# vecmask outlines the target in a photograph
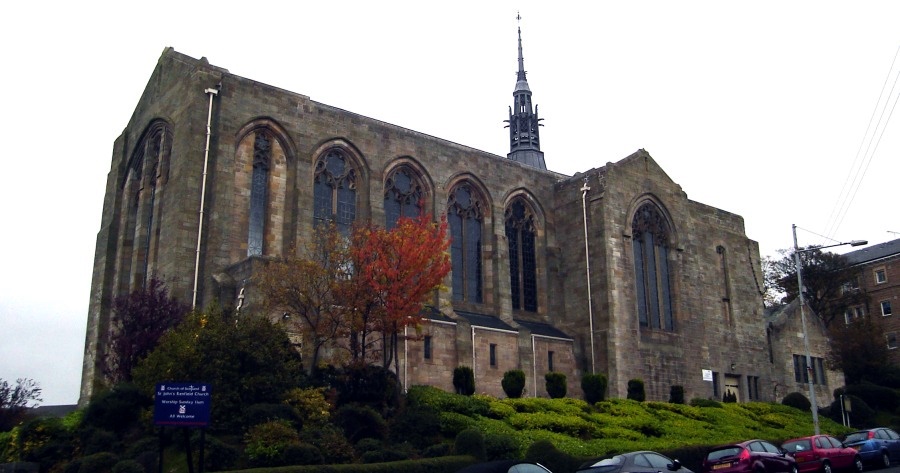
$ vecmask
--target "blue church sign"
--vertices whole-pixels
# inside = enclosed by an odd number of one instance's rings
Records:
[[[162,425],[190,427],[207,427],[209,423],[211,407],[211,388],[209,384],[197,383],[182,383],[172,382],[170,383],[158,383],[156,387],[155,398],[154,421],[155,425]]]

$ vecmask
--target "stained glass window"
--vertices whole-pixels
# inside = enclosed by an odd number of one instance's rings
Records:
[[[536,257],[535,252],[535,232],[533,215],[523,200],[517,199],[507,208],[505,218],[505,228],[509,250],[510,280],[512,305],[513,309],[518,310],[522,309],[533,312],[537,311]]]
[[[422,211],[424,193],[422,184],[415,176],[411,170],[404,166],[391,173],[385,183],[384,203],[385,207],[385,226],[389,229],[394,228],[400,217],[414,218],[420,215]]]
[[[459,185],[451,192],[448,204],[448,221],[450,228],[453,295],[454,300],[482,303],[482,269],[481,254],[482,242],[481,237],[483,220],[482,205],[476,195],[468,184]]]
[[[345,154],[336,148],[327,152],[317,161],[316,166],[314,186],[314,224],[318,225],[325,222],[333,222],[343,234],[347,234],[355,218],[356,212],[356,171]]]
[[[651,203],[646,203],[639,208],[634,217],[632,225],[632,242],[635,270],[635,281],[639,326],[670,331],[674,330],[669,262],[669,233],[668,226],[658,208]]]
[[[268,178],[271,154],[271,139],[265,132],[261,131],[256,133],[254,144],[253,165],[251,184],[248,242],[248,256],[262,255],[267,208],[268,192]]]

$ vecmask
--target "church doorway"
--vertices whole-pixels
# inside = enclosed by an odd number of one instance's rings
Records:
[[[724,392],[725,396],[733,397],[736,402],[741,402],[740,391],[740,376],[736,375],[730,375],[726,374],[724,378]]]

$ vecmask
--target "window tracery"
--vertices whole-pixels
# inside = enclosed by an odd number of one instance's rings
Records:
[[[334,148],[325,153],[316,163],[314,183],[314,224],[318,225],[327,222],[333,222],[342,233],[348,234],[356,215],[356,179],[357,173],[349,159],[341,150]]]
[[[516,199],[505,211],[505,228],[509,251],[510,282],[512,303],[513,310],[537,311],[536,257],[535,252],[536,230],[535,232],[534,214],[522,199]]]
[[[482,246],[483,204],[469,184],[460,184],[450,194],[448,205],[448,221],[451,237],[451,252],[453,300],[481,303],[483,299],[482,289],[482,267],[481,254]]]
[[[395,226],[400,217],[415,218],[423,212],[424,187],[416,175],[407,166],[402,166],[391,173],[385,182],[384,200],[386,228],[390,229]]]
[[[635,279],[639,326],[670,331],[674,331],[674,321],[672,312],[671,287],[669,264],[669,231],[668,224],[659,210],[654,204],[647,202],[639,207],[632,220],[632,241],[635,269]]]

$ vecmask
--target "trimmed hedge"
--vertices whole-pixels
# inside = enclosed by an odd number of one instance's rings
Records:
[[[407,460],[395,462],[360,464],[322,465],[288,466],[283,467],[261,468],[234,471],[233,473],[454,473],[464,467],[478,462],[474,457],[462,455],[464,456],[453,456],[415,460]]]

